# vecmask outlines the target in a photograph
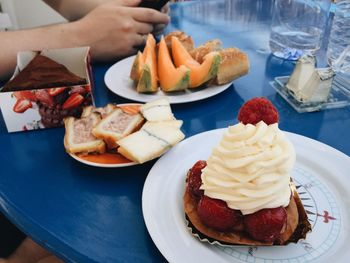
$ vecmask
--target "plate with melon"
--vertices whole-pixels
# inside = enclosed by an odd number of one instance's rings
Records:
[[[231,86],[232,81],[248,73],[249,69],[249,61],[247,55],[242,51],[237,48],[229,48],[223,49],[221,41],[217,39],[209,41],[195,48],[192,38],[183,32],[175,31],[161,38],[158,44],[151,34],[148,35],[145,47],[143,51],[139,51],[137,55],[126,58],[118,62],[108,69],[105,75],[105,84],[112,92],[120,96],[134,101],[143,102],[147,102],[160,97],[166,97],[171,104],[192,102],[211,97],[224,91]]]

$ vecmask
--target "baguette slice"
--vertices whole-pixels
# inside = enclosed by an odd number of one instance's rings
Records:
[[[104,153],[106,148],[103,140],[98,139],[92,135],[92,130],[95,125],[97,125],[101,118],[98,114],[93,113],[86,117],[79,119],[73,117],[69,117],[64,119],[66,134],[65,132],[64,143],[65,148],[68,153],[82,153],[86,154],[94,152],[97,153]]]
[[[216,39],[209,41],[195,49],[190,52],[191,56],[200,63],[202,63],[205,56],[213,51],[218,51],[221,56],[221,62],[218,71],[217,76],[213,82],[218,85],[222,85],[231,82],[236,79],[242,76],[247,74],[249,70],[249,60],[246,54],[237,48],[231,48],[221,49],[221,41]]]
[[[177,37],[182,44],[183,44],[186,49],[186,50],[190,51],[194,49],[194,42],[191,36],[189,36],[185,33],[181,31],[173,31],[164,37],[166,44],[171,55],[172,53],[172,44],[171,46],[172,41],[173,40],[171,40],[173,36]]]
[[[92,131],[93,135],[98,138],[104,140],[107,144],[108,148],[114,149],[118,147],[118,140],[126,136],[139,129],[144,122],[144,118],[139,113],[131,115],[125,112],[120,108],[116,108],[109,114],[103,119],[101,121]]]
[[[171,110],[170,104],[168,100],[164,98],[160,98],[151,102],[149,102],[141,106],[140,110],[143,116],[149,121],[170,121],[175,119],[173,114]]]
[[[228,83],[242,76],[247,74],[249,70],[249,60],[247,55],[243,52],[237,48],[229,48],[218,51],[221,56],[222,60],[218,71],[216,81],[215,79],[216,84],[220,85]]]
[[[169,125],[162,123],[149,123],[140,130],[122,139],[118,142],[120,146],[118,149],[118,152],[127,158],[136,162],[141,163],[151,160],[158,157],[164,153],[174,145],[179,142],[185,137],[179,128]]]
[[[92,106],[88,106],[84,107],[81,117],[87,117],[92,113],[96,113],[100,114],[102,118],[104,118],[115,109],[116,109],[117,106],[114,104],[108,104],[104,107],[99,107],[97,108]]]
[[[192,57],[201,64],[204,60],[204,57],[208,54],[213,51],[217,51],[221,50],[222,46],[222,42],[218,39],[214,39],[209,41],[194,49],[189,52]]]

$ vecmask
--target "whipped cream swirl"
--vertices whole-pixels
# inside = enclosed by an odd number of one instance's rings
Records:
[[[296,158],[294,148],[283,132],[278,128],[278,124],[267,125],[262,121],[255,125],[249,124],[245,125],[241,123],[228,128],[218,146],[214,148],[211,155],[207,161],[207,165],[202,172],[202,188],[206,196],[226,201],[228,206],[232,209],[240,210],[244,214],[250,214],[262,209],[269,208],[275,208],[281,206],[285,207],[289,205],[291,193],[289,173],[293,166]]]

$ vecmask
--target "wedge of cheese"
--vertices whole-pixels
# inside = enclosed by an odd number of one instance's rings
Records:
[[[164,98],[160,98],[151,102],[149,102],[141,106],[140,111],[146,120],[151,121],[168,121],[173,120],[175,119],[171,109],[170,104],[168,100]]]
[[[138,131],[118,141],[119,146],[118,152],[123,155],[129,159],[139,163],[143,163],[158,157],[164,153],[168,150],[174,145],[183,140],[185,136],[178,127],[173,126],[162,123],[148,123],[145,127],[145,125]]]
[[[316,61],[315,57],[310,55],[305,55],[300,58],[297,62],[294,70],[286,86],[286,87],[289,92],[296,100],[300,102],[311,103],[318,103],[322,102],[327,101],[331,90],[333,78],[336,73],[330,68],[318,69],[315,67]]]

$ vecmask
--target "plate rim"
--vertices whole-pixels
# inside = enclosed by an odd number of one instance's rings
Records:
[[[197,98],[193,98],[187,97],[189,98],[177,100],[175,96],[170,96],[160,90],[157,92],[162,92],[160,95],[148,94],[149,98],[145,99],[140,98],[146,94],[142,94],[136,93],[135,96],[129,96],[124,93],[120,93],[115,91],[110,82],[110,76],[114,74],[113,70],[118,65],[122,63],[131,63],[132,59],[136,57],[136,55],[132,55],[121,60],[115,63],[109,67],[104,76],[104,82],[106,86],[112,93],[121,97],[127,99],[134,101],[145,103],[153,100],[159,98],[163,97],[167,98],[170,104],[180,104],[193,102],[203,100],[217,95],[223,92],[229,88],[233,85],[233,81],[226,84],[220,85],[215,85],[208,87],[204,88],[199,92],[204,91],[210,89],[216,89],[216,91],[206,96],[201,96]],[[124,76],[123,75],[119,75],[119,78]]]
[[[177,258],[173,258],[173,253],[168,254],[167,249],[168,245],[163,244],[158,237],[149,229],[152,228],[151,219],[152,218],[151,213],[147,209],[147,202],[148,196],[150,196],[152,191],[148,190],[153,188],[150,188],[152,178],[156,176],[151,174],[154,174],[154,170],[158,169],[158,167],[163,160],[168,155],[175,151],[179,148],[185,143],[190,143],[190,141],[197,137],[213,134],[215,133],[219,135],[223,133],[227,128],[220,128],[206,131],[192,136],[187,138],[174,147],[165,155],[158,159],[149,172],[147,176],[143,187],[142,196],[142,211],[145,224],[148,232],[151,238],[158,249],[166,259],[170,262],[175,262]],[[296,140],[308,141],[314,146],[312,147],[327,149],[326,154],[330,154],[330,153],[338,158],[343,159],[342,162],[348,162],[350,167],[350,157],[344,153],[324,143],[300,134],[284,131],[289,139],[293,140],[298,139]]]
[[[74,154],[70,153],[68,153],[72,158],[79,162],[90,166],[104,168],[118,168],[131,166],[138,165],[138,163],[132,161],[127,163],[113,164],[106,164],[94,162],[89,161],[85,160]]]

